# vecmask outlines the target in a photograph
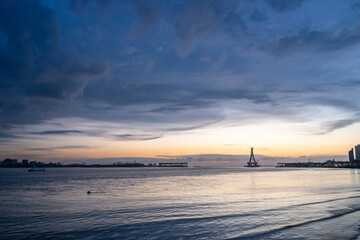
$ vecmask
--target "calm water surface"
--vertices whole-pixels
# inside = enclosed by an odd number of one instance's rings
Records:
[[[27,172],[27,169],[0,169],[0,239],[360,239],[360,171],[356,169],[288,169],[264,168],[251,169],[245,168],[140,168],[47,168],[45,172]],[[91,189],[91,195],[86,194]]]

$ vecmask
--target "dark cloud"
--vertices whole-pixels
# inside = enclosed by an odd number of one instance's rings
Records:
[[[344,88],[355,88],[360,87],[360,80],[356,79],[349,79],[351,80],[347,80],[335,82],[330,85],[335,86],[336,86]]]
[[[35,151],[52,151],[64,149],[91,149],[95,147],[85,146],[70,145],[68,146],[61,146],[55,147],[39,148],[29,148],[26,150]]]
[[[82,12],[88,8],[92,5],[96,5],[94,6],[96,7],[98,12],[102,14],[108,9],[115,4],[115,0],[68,0],[69,8],[74,11],[81,12]]]
[[[347,127],[356,123],[359,123],[360,121],[360,114],[357,114],[357,115],[353,117],[348,119],[344,119],[332,121],[328,121],[322,128],[322,131],[315,133],[317,135],[321,135],[329,133],[342,128]]]
[[[137,32],[137,33],[141,35],[148,31],[149,30],[157,23],[159,16],[159,12],[158,12],[161,8],[161,3],[157,1],[143,0],[144,1],[139,1],[135,6],[135,10],[139,18],[139,22],[136,24]]]
[[[249,17],[249,18],[251,21],[260,22],[264,21],[268,19],[268,17],[265,13],[260,10],[256,8],[254,10]]]
[[[55,149],[51,148],[29,148],[26,150],[33,151],[42,151],[40,152],[45,151],[52,151]]]
[[[173,17],[174,21],[174,25],[178,39],[180,40],[180,48],[179,52],[182,57],[186,56],[191,50],[196,39],[206,38],[207,37],[214,33],[226,33],[236,37],[242,36],[247,27],[246,23],[243,19],[242,15],[236,11],[239,1],[226,1],[226,2],[199,0],[201,1],[186,1],[178,7]]]
[[[35,122],[46,117],[50,104],[46,99],[61,101],[68,101],[81,94],[83,88],[89,79],[102,75],[106,72],[106,67],[101,64],[97,64],[75,52],[68,51],[61,45],[60,28],[56,12],[41,1],[31,1],[25,0],[20,3],[8,0],[0,1],[0,31],[5,40],[0,42],[0,93],[3,97],[0,101],[0,120],[4,123],[14,124]],[[58,103],[54,102],[52,107],[57,107]]]
[[[96,147],[86,146],[70,145],[66,146],[63,146],[55,147],[55,149],[92,149]]]
[[[340,99],[332,97],[314,97],[309,100],[312,105],[318,104],[321,105],[331,106],[333,107],[340,108],[352,111],[356,111],[360,109],[359,108],[358,104],[354,102],[350,99]]]
[[[212,101],[238,99],[247,99],[256,103],[270,102],[271,100],[265,93],[259,92],[254,92],[247,89],[214,90],[208,89],[182,87],[180,86],[165,84],[123,84],[119,83],[109,82],[101,85],[101,87],[95,83],[87,86],[84,90],[84,99],[98,101],[105,101],[115,105],[119,105],[123,106],[130,105],[148,104],[155,103],[162,103],[167,106],[156,109],[159,111],[176,111],[188,108],[209,106]]]
[[[48,137],[55,136],[53,137],[60,136],[81,136],[94,137],[98,137],[113,138],[113,136],[108,134],[103,130],[93,129],[91,130],[51,130],[32,132],[26,132],[21,136],[24,138],[28,138],[32,136],[42,136],[47,138]],[[69,149],[73,146],[77,147],[79,145],[71,145],[70,144]],[[60,149],[62,148],[57,148]]]
[[[33,132],[30,134],[41,135],[61,135],[76,134],[80,134],[84,133],[83,131],[75,130],[54,130],[50,131],[45,131],[37,132]]]
[[[337,121],[333,121],[329,124],[328,128],[328,132],[333,131],[333,130],[341,128],[346,127],[360,121],[360,118],[358,117],[359,118],[347,119]]]
[[[244,34],[244,33],[247,29],[247,25],[243,18],[240,14],[233,11],[231,12],[229,12],[223,20],[221,24],[222,25],[221,28],[222,29],[233,37],[237,39],[241,38]]]
[[[0,139],[8,139],[6,140],[14,138],[18,138],[20,137],[12,134],[4,133],[0,133]]]
[[[262,92],[250,91],[252,90],[246,89],[240,89],[218,90],[209,90],[203,89],[198,93],[198,97],[200,98],[209,99],[219,100],[224,99],[222,100],[233,99],[247,99],[252,101],[256,103],[260,103],[271,102],[271,100],[267,95],[266,93]]]
[[[210,3],[207,1],[187,1],[181,8],[182,11],[178,11],[177,19],[175,22],[175,27],[177,36],[180,40],[180,54],[185,57],[190,50],[191,50],[194,39],[199,36],[208,34],[213,30],[215,23],[212,17],[214,10]]]
[[[355,1],[355,3],[351,4],[351,7],[355,9],[356,10],[360,9],[360,1],[356,0],[358,1]]]
[[[6,126],[14,127],[15,125],[19,125],[32,123],[36,123],[45,118],[51,116],[51,114],[48,110],[54,109],[58,109],[59,104],[55,102],[52,104],[49,102],[43,102],[36,99],[30,99],[20,95],[13,94],[12,92],[8,93],[4,92],[0,101],[0,123],[6,123]],[[9,129],[3,127],[3,124],[0,128],[3,131]],[[0,93],[2,92],[0,88]]]
[[[1,46],[0,53],[1,70],[1,75],[3,86],[9,88],[16,87],[32,94],[39,96],[44,96],[56,99],[67,99],[72,97],[84,84],[87,78],[95,76],[104,73],[105,69],[103,66],[95,65],[77,55],[71,55],[60,48],[60,44],[59,27],[56,13],[48,7],[42,5],[40,1],[24,1],[21,5],[17,4],[12,1],[2,1],[0,4],[0,28],[7,40],[5,46]]]
[[[276,43],[272,43],[266,46],[265,49],[268,49],[275,53],[279,53],[279,54],[292,52],[293,51],[311,50],[326,51],[334,51],[342,49],[360,43],[360,25],[350,30],[346,29],[335,33],[313,30],[305,29],[301,29],[296,33],[292,35],[280,38]]]
[[[84,90],[84,98],[90,100],[100,100],[108,102],[115,105],[132,105],[137,104],[152,103],[175,102],[179,101],[179,94],[186,98],[191,97],[192,93],[187,91],[186,89],[180,89],[176,87],[170,85],[162,84],[124,84],[119,81],[110,81],[105,83],[99,82],[88,85]]]
[[[278,12],[281,12],[295,10],[299,8],[303,4],[304,0],[265,0],[268,5],[274,10]]]

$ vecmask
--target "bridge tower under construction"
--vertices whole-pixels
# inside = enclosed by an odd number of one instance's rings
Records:
[[[247,165],[244,166],[247,167],[258,167],[261,165],[258,165],[258,163],[255,159],[253,151],[253,149],[255,148],[251,147],[251,152],[249,162],[248,160]]]

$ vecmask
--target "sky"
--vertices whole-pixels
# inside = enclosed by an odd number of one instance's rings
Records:
[[[177,1],[53,0],[1,0],[0,8],[0,158],[25,158],[44,161],[94,161],[100,163],[131,160],[155,161],[159,159],[188,160],[193,164],[216,165],[244,165],[239,159],[248,159],[251,145],[255,147],[255,156],[265,163],[277,160],[332,159],[345,160],[349,149],[360,142],[360,0],[251,0],[233,1],[201,0]]]

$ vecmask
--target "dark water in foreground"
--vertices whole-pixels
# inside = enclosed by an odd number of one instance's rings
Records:
[[[132,169],[116,168],[58,168],[48,169],[44,172],[27,172],[27,169],[0,169],[0,239],[360,239],[360,171],[355,169],[323,169],[227,168],[223,169],[205,168]],[[94,192],[87,196],[88,189]]]

